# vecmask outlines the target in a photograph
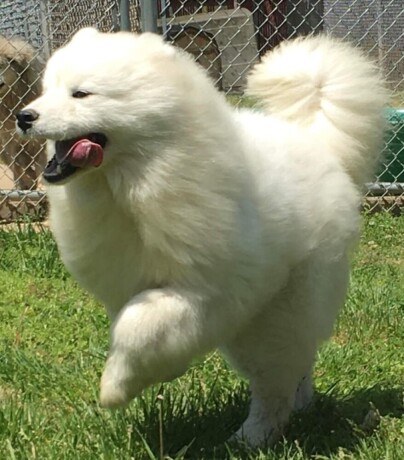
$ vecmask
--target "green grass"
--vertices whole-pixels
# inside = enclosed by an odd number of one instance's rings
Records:
[[[98,383],[108,345],[108,323],[103,308],[82,291],[66,273],[58,258],[55,244],[47,230],[38,232],[27,226],[14,231],[0,230],[0,459],[159,459],[161,451],[170,458],[205,459],[330,459],[395,460],[404,459],[403,391],[404,387],[404,247],[402,243],[404,232],[404,218],[394,218],[387,215],[376,215],[365,219],[364,234],[354,260],[350,293],[333,338],[321,351],[315,372],[316,400],[306,412],[294,415],[285,436],[273,449],[254,451],[241,447],[227,446],[224,442],[246,415],[248,404],[247,385],[236,376],[216,352],[193,366],[186,375],[170,384],[148,390],[125,410],[113,412],[102,410],[98,404]]]

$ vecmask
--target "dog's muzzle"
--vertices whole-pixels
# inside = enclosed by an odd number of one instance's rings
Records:
[[[103,150],[107,143],[107,137],[101,133],[90,133],[83,136],[70,139],[55,141],[55,154],[48,163],[44,171],[43,176],[46,181],[51,184],[62,183],[76,172],[82,169],[92,167],[99,167],[103,161]]]
[[[39,114],[35,111],[31,109],[32,110],[23,110],[17,113],[16,117],[17,119],[17,124],[18,126],[24,133],[33,126],[33,122],[39,118]]]

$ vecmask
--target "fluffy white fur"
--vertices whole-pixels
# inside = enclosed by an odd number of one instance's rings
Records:
[[[183,373],[193,358],[219,346],[230,360],[251,382],[252,400],[250,414],[236,436],[256,445],[275,440],[293,409],[305,407],[312,395],[311,370],[319,344],[330,336],[339,307],[343,304],[348,282],[348,252],[358,236],[360,188],[380,152],[384,126],[382,111],[386,95],[376,69],[355,48],[323,36],[285,43],[256,66],[249,80],[249,91],[263,100],[267,113],[233,109],[216,90],[204,71],[187,56],[151,34],[135,35],[127,33],[105,34],[85,28],[51,57],[44,76],[44,94],[27,107],[40,115],[27,134],[49,139],[49,155],[53,154],[55,140],[80,136],[88,132],[104,132],[108,138],[103,166],[80,172],[63,185],[49,187],[50,220],[64,263],[81,284],[104,303],[112,322],[110,354],[101,380],[101,403],[107,407],[123,406],[150,384],[171,379]],[[83,99],[72,98],[72,92],[78,89],[93,93]]]

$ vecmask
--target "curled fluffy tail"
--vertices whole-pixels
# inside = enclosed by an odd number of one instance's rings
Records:
[[[387,92],[377,67],[355,47],[326,36],[315,36],[285,42],[264,57],[250,75],[248,83],[248,93],[260,99],[265,107],[272,115],[283,118],[291,122],[307,125],[324,145],[325,149],[332,152],[339,157],[347,171],[358,185],[371,179],[374,168],[382,150],[384,129],[386,124],[383,113],[387,100]]]

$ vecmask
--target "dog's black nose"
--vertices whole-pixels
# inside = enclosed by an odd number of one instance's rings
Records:
[[[38,119],[39,115],[37,112],[31,109],[32,110],[23,110],[17,113],[16,117],[17,119],[17,123],[20,129],[25,132],[26,131],[30,128],[31,128],[34,121]]]

